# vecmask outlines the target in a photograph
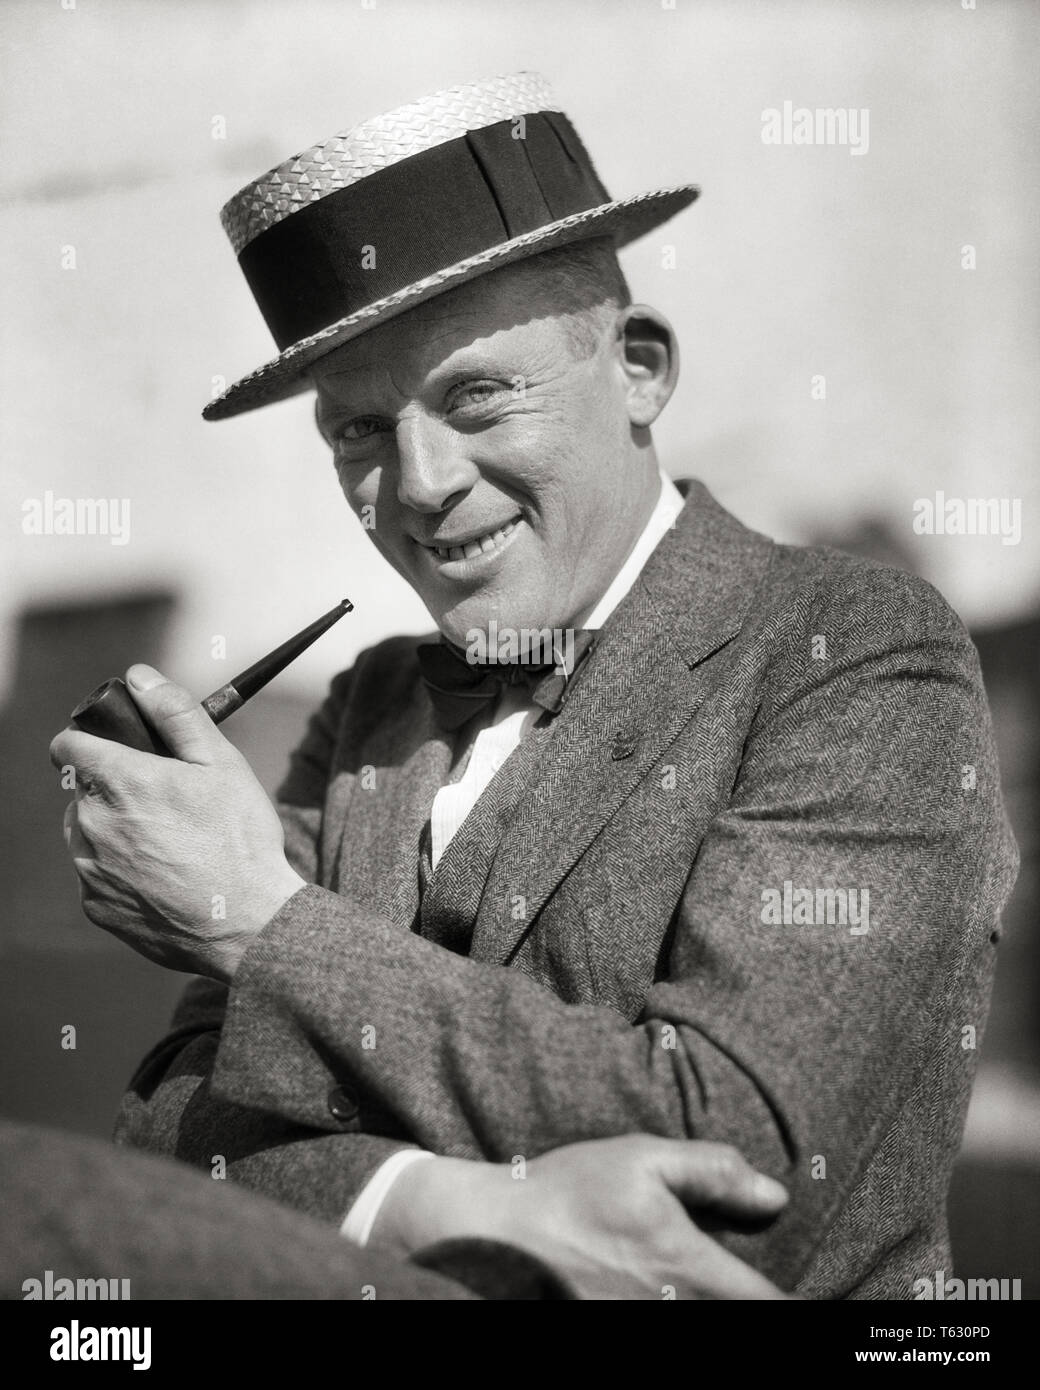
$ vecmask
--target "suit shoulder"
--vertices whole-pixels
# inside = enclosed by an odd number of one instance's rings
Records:
[[[351,667],[337,674],[331,683],[327,704],[341,709],[347,705],[370,703],[375,695],[377,704],[385,707],[405,698],[417,683],[419,672],[416,650],[421,643],[436,640],[436,632],[419,635],[394,635],[362,650]]]
[[[417,647],[422,643],[437,640],[438,633],[434,632],[417,635],[396,635],[388,637],[359,653],[352,669],[358,679],[371,679],[394,680],[403,675],[413,679],[418,669],[416,654]]]
[[[810,625],[817,623],[822,631],[840,632],[850,637],[860,630],[864,644],[883,638],[885,645],[932,640],[951,642],[958,647],[970,642],[964,623],[942,594],[927,580],[894,566],[826,546],[794,546],[777,544],[767,582],[782,604],[787,604]]]

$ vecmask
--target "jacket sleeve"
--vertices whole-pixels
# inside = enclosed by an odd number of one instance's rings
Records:
[[[387,1122],[436,1153],[503,1161],[573,1142],[635,1131],[726,1140],[792,1187],[791,1207],[758,1247],[759,1264],[774,1276],[795,1279],[937,1049],[956,1061],[963,1027],[983,1020],[949,1016],[964,978],[988,979],[998,916],[1013,881],[1017,855],[1002,808],[989,718],[974,649],[958,620],[930,586],[903,577],[835,588],[806,615],[764,691],[728,803],[695,852],[664,975],[633,1023],[604,1006],[568,1005],[517,971],[465,958],[408,933],[342,895],[312,885],[300,890],[249,947],[233,986],[211,1079],[215,1096],[273,1114],[289,1125],[331,1130],[325,1094],[338,1083],[356,1095],[363,1130]],[[855,890],[845,922],[808,926],[784,906],[785,887]],[[834,656],[811,659],[812,633],[829,633]]]
[[[344,1116],[351,1107],[331,1084],[326,1093],[324,1121],[316,1125],[288,1121],[277,1113],[217,1095],[210,1082],[225,1022],[227,988],[212,980],[195,979],[185,989],[167,1034],[138,1067],[123,1098],[115,1129],[116,1143],[176,1158],[238,1182],[317,1217],[340,1223],[365,1185],[384,1160],[407,1143],[384,1116],[382,1122],[389,1134],[363,1134],[355,1121],[342,1124],[332,1119],[331,1107]],[[350,687],[352,671],[336,679],[328,700],[309,723],[306,736],[292,757],[290,772],[277,797],[289,861],[301,876],[313,883],[320,873],[320,836],[325,786],[340,702]]]

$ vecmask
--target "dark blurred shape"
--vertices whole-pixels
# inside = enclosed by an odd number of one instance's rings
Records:
[[[68,723],[71,709],[83,691],[126,664],[128,652],[161,665],[165,635],[176,603],[173,593],[158,590],[84,604],[58,604],[26,610],[19,623],[12,698],[0,715],[0,764],[5,770],[5,796],[0,799],[0,837],[4,846],[2,893],[6,909],[0,928],[0,1047],[7,1062],[0,1079],[0,1112],[107,1136],[122,1089],[136,1059],[151,1045],[168,1016],[183,980],[153,967],[86,921],[80,912],[76,882],[62,837],[63,808],[72,795],[48,760],[49,740]],[[75,1027],[75,1048],[62,1045],[64,1027]]]
[[[971,632],[979,653],[995,724],[1005,800],[1022,857],[1019,879],[1004,915],[1003,960],[998,975],[983,1056],[1013,1063],[1029,1071],[1040,1084],[1040,936],[1037,931],[1040,891],[1038,880],[1038,850],[1040,846],[1040,617],[1032,616],[1023,620]]]
[[[1037,1254],[1037,1230],[1040,1223],[1040,1159],[1018,1160],[999,1157],[962,1157],[955,1169],[949,1205],[955,1269],[946,1273],[962,1279],[1021,1279],[1021,1300],[1040,1299],[1040,1261]]]
[[[7,851],[4,868],[10,879],[3,888],[7,914],[0,928],[0,950],[18,944],[36,949],[46,945],[74,946],[87,934],[77,930],[75,942],[66,935],[76,897],[68,892],[70,869],[61,833],[61,813],[72,792],[61,788],[59,773],[49,765],[48,746],[54,735],[69,723],[71,711],[84,692],[126,665],[129,652],[141,660],[160,661],[176,598],[169,592],[155,591],[88,604],[64,604],[30,609],[23,614],[18,627],[12,699],[0,714],[0,752],[10,788],[18,788],[17,795],[0,798],[0,828]]]

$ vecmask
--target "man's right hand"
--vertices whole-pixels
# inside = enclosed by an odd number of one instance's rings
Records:
[[[395,1181],[378,1215],[370,1242],[407,1254],[446,1239],[471,1235],[503,1241],[533,1253],[566,1277],[582,1297],[594,1299],[784,1299],[787,1295],[708,1236],[695,1222],[699,1211],[738,1223],[769,1221],[784,1207],[788,1195],[778,1183],[752,1169],[735,1149],[719,1143],[627,1136],[566,1146],[523,1164],[504,1165],[445,1158],[410,1165]]]

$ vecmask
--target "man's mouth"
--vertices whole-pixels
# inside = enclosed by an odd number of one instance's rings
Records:
[[[502,546],[515,529],[520,520],[517,516],[502,526],[483,534],[445,544],[428,544],[423,546],[441,561],[454,561],[477,558],[481,555],[495,552]]]

